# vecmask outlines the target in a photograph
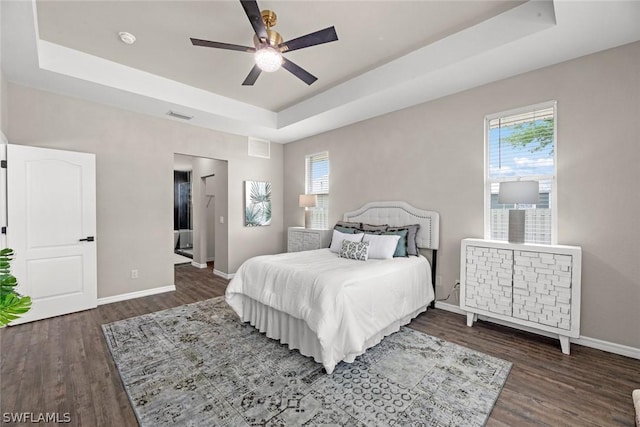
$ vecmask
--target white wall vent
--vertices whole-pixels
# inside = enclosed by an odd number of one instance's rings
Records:
[[[270,159],[270,141],[266,140],[249,137],[248,140],[248,155],[252,157],[257,157]]]

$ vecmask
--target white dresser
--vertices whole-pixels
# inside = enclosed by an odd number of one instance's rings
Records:
[[[461,246],[461,269],[460,308],[467,312],[467,325],[472,326],[478,315],[482,315],[539,330],[558,334],[561,344],[562,352],[566,354],[570,353],[569,338],[579,338],[580,328],[581,247],[572,246],[527,244],[512,244],[507,242],[476,239],[463,239]]]
[[[324,248],[328,248],[331,240],[333,230],[312,229],[301,227],[288,227],[287,252],[294,252],[318,249]]]

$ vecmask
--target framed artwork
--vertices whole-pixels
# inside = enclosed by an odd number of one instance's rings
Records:
[[[245,219],[244,224],[249,227],[258,226],[265,226],[270,225],[272,204],[271,203],[271,183],[260,181],[245,181]]]

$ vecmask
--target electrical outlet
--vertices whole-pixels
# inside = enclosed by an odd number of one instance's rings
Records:
[[[224,216],[220,216],[220,220],[219,220],[221,224],[224,224],[225,220]]]
[[[132,269],[130,275],[131,279],[137,279],[139,277],[139,273],[137,269]]]

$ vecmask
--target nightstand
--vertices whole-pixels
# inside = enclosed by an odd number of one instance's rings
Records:
[[[301,227],[289,227],[288,229],[287,252],[294,252],[318,249],[329,247],[333,230],[329,230],[313,229]]]

